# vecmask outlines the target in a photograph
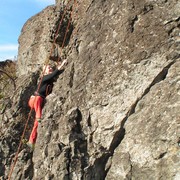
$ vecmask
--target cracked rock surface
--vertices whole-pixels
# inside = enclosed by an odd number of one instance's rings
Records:
[[[144,96],[136,105],[134,113],[128,117],[127,121],[124,127],[125,129],[125,136],[120,145],[116,149],[113,155],[111,160],[112,164],[107,176],[107,179],[130,179],[128,178],[137,179],[179,179],[179,154],[180,151],[178,146],[179,130],[179,118],[174,114],[178,114],[179,110],[180,102],[180,97],[178,93],[180,87],[178,81],[180,74],[179,72],[180,68],[180,62],[177,62],[169,69],[167,77],[162,81],[151,87],[149,93]],[[174,167],[178,167],[176,170]]]
[[[64,48],[63,54],[68,60],[68,65],[63,73],[54,84],[53,92],[47,97],[47,101],[43,110],[43,118],[38,128],[38,138],[34,152],[28,155],[24,147],[20,153],[16,168],[12,176],[15,179],[32,179],[37,180],[41,179],[94,180],[116,180],[163,179],[178,180],[180,176],[180,149],[178,145],[180,140],[180,120],[179,116],[180,102],[180,41],[179,37],[180,31],[180,3],[176,0],[110,0],[88,0],[84,2],[78,1],[77,16],[73,16],[69,38]],[[37,72],[37,68],[46,58],[52,44],[52,38],[56,30],[61,8],[65,2],[56,0],[56,6],[47,8],[42,12],[28,20],[19,39],[19,83],[22,76],[28,78],[33,77],[29,72]],[[10,161],[16,150],[9,147],[8,137],[13,136],[11,131],[7,131],[0,139],[2,146],[0,150],[1,161],[0,167],[3,171],[0,175],[3,179],[7,177],[10,165]],[[20,112],[16,118],[27,115],[22,109],[28,109],[23,100],[19,102]],[[30,91],[21,91],[21,97],[25,99],[30,95]],[[16,148],[19,139],[11,137],[11,141]],[[28,89],[31,85],[23,83],[22,87]],[[56,45],[61,47],[62,43],[60,37]],[[20,127],[24,125],[24,120],[20,120]],[[39,30],[36,25],[40,23],[42,25]],[[19,128],[18,134],[22,134],[22,128]],[[29,128],[26,135],[27,138],[31,129]],[[64,26],[68,23],[64,21]]]

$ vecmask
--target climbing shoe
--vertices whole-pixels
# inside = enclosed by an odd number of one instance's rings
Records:
[[[27,146],[33,150],[34,150],[35,146],[36,145],[29,142],[27,142]]]
[[[27,145],[29,149],[33,151],[35,148],[35,144],[33,144],[29,142],[27,142],[26,145]]]
[[[22,144],[27,144],[28,140],[26,139],[22,139]]]

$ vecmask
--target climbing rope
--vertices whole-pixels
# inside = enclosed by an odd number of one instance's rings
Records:
[[[23,139],[25,135],[25,134],[28,124],[29,121],[33,110],[33,108],[31,108],[26,121],[24,129],[22,135],[20,139],[20,143],[19,144],[18,149],[13,160],[15,161],[13,162],[12,160],[10,171],[8,175],[8,180],[10,180],[15,166],[18,159],[18,155],[20,151],[22,144]],[[69,0],[64,10],[64,12],[62,16],[58,27],[56,32],[52,46],[49,57],[48,56],[48,60],[46,59],[45,63],[45,67],[42,74],[41,79],[38,85],[37,92],[39,91],[41,83],[42,83],[42,80],[45,74],[45,70],[47,66],[48,65],[50,60],[49,58],[51,55],[52,54],[55,43],[62,24],[63,19],[67,11],[68,6],[71,1],[72,0]],[[74,4],[78,3],[74,0],[74,2],[72,8],[72,9],[69,20],[66,30],[62,45],[62,48],[64,48],[64,46],[66,38],[69,28],[73,12],[73,8]],[[61,56],[62,50],[61,48],[60,54]],[[35,103],[35,98],[34,101]]]
[[[71,10],[70,16],[66,30],[65,35],[63,41],[62,46],[59,53],[60,53],[60,57],[62,53],[62,50],[64,47],[67,35],[71,21],[72,21],[72,17],[74,9],[74,7],[72,7],[72,12]],[[74,0],[74,4],[72,5],[76,5],[77,4],[76,0]],[[58,63],[60,59],[60,58],[59,56],[58,59]]]
[[[50,57],[52,54],[52,52],[54,48],[56,40],[58,36],[58,34],[62,25],[62,22],[67,11],[69,3],[72,1],[70,0],[67,2],[66,8],[65,6],[64,12],[61,18],[59,25],[55,34],[54,39],[50,53]],[[49,57],[48,58],[49,60]]]

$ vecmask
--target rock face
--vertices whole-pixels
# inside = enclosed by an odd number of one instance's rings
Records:
[[[68,9],[68,13],[63,23],[63,29],[58,35],[56,45],[60,50],[71,10],[75,8],[73,15],[67,40],[61,56],[68,59],[68,64],[63,74],[57,79],[52,92],[47,98],[46,104],[43,110],[43,119],[38,128],[38,138],[34,152],[29,154],[26,148],[21,148],[16,166],[12,174],[12,179],[58,179],[114,180],[165,179],[180,180],[180,120],[179,116],[180,102],[180,57],[179,53],[180,47],[180,3],[176,0],[114,0],[108,1],[104,0],[92,1],[88,0],[84,2],[77,1],[77,6]],[[15,154],[25,121],[23,120],[28,114],[27,101],[37,82],[39,68],[49,55],[57,27],[68,2],[56,1],[56,6],[48,7],[40,13],[32,18],[24,25],[19,41],[18,69],[19,77],[17,81],[21,85],[22,91],[17,90],[16,96],[13,100],[14,107],[20,107],[14,121],[10,120],[10,125],[0,138],[0,154],[1,158],[0,165],[2,179],[6,179],[8,175],[12,158]],[[29,136],[31,128],[26,131],[25,137]],[[54,51],[51,59],[56,59]],[[32,127],[33,116],[30,123]],[[21,84],[23,79],[25,83]]]

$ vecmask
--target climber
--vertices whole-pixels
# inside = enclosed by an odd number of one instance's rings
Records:
[[[35,110],[35,119],[33,128],[28,141],[27,144],[31,149],[34,149],[37,137],[37,133],[38,123],[40,123],[42,114],[42,110],[43,106],[46,96],[50,94],[52,92],[53,82],[55,81],[55,77],[56,77],[61,74],[64,70],[64,66],[67,64],[67,60],[65,60],[60,64],[58,65],[56,70],[53,71],[52,67],[49,65],[44,66],[43,69],[44,75],[42,78],[38,92],[36,91],[30,98],[28,104],[30,107],[31,108]]]

